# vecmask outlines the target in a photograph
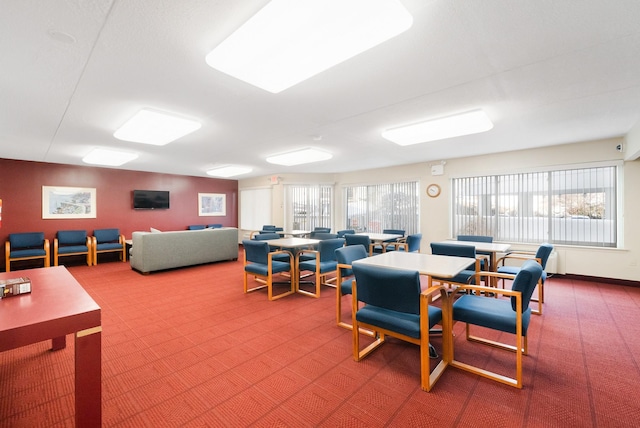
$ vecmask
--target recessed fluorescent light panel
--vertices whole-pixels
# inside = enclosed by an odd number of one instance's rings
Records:
[[[108,166],[120,166],[137,158],[138,158],[138,154],[97,148],[93,150],[83,158],[83,162],[90,164]]]
[[[394,37],[411,27],[413,18],[398,0],[272,0],[256,14],[206,56],[206,63],[215,69],[270,92],[278,93],[292,86]]]
[[[484,132],[493,128],[493,124],[483,110],[475,110],[464,113],[440,118],[402,127],[392,129],[382,132],[382,137],[399,145],[403,146],[450,138],[460,136]]]
[[[266,159],[269,163],[287,166],[291,166],[315,162],[331,159],[333,155],[327,152],[310,148],[304,149],[277,155],[271,156]]]
[[[170,114],[148,109],[142,109],[113,134],[115,138],[126,141],[155,145],[164,145],[182,137],[197,130],[201,127],[200,123],[194,120],[178,117]]]
[[[244,174],[251,172],[252,168],[248,167],[236,166],[226,166],[212,169],[207,171],[207,174],[211,176],[218,177],[227,178]]]

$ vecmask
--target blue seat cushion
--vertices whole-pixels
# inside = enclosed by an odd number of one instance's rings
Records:
[[[320,273],[323,273],[335,271],[337,268],[337,261],[327,261],[325,262],[320,262]],[[299,262],[299,271],[314,271],[315,273],[316,268],[316,264],[315,260],[311,260],[307,261]]]
[[[10,254],[10,258],[18,258],[31,257],[46,256],[46,251],[43,249],[22,249],[24,250],[19,250],[11,251]]]
[[[268,276],[269,273],[267,265],[258,263],[250,263],[245,266],[245,271],[251,273],[263,276]],[[290,271],[290,267],[289,263],[280,262],[273,259],[272,264],[272,273],[286,272]]]
[[[348,295],[352,293],[352,286],[354,279],[355,278],[352,278],[345,280],[341,283],[340,288],[341,286],[341,294],[344,295]]]
[[[88,252],[88,247],[85,245],[66,245],[68,246],[60,247],[58,249],[58,254],[76,253],[87,252]]]
[[[453,319],[459,321],[514,334],[516,333],[516,313],[513,309],[510,300],[502,300],[489,297],[473,295],[462,295],[453,305]],[[526,334],[530,319],[531,313],[530,307],[522,315],[522,328],[523,336]]]
[[[98,251],[111,250],[122,249],[122,244],[116,243],[104,243],[100,244],[96,244],[96,248]]]
[[[411,337],[418,339],[420,338],[420,315],[395,311],[371,305],[366,305],[357,311],[356,316],[357,321],[399,333]],[[429,329],[437,324],[442,319],[442,313],[441,309],[433,306],[429,306]]]

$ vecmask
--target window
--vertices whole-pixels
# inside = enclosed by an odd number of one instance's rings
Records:
[[[333,189],[333,185],[285,185],[285,224],[292,229],[303,230],[312,230],[316,227],[332,227],[332,211]]]
[[[419,182],[406,182],[399,183],[345,187],[345,210],[346,220],[345,224],[347,229],[353,229],[357,231],[381,232],[385,229],[400,229],[405,230],[407,235],[419,232]]]
[[[617,247],[617,166],[598,167],[453,179],[453,191],[452,226],[453,236],[460,234],[490,235],[500,241],[531,243],[549,242],[559,244],[610,247]]]

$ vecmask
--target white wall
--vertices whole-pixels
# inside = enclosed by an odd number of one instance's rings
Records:
[[[450,180],[456,177],[527,171],[553,166],[562,166],[624,159],[622,154],[615,149],[617,145],[623,143],[623,138],[616,138],[520,151],[506,152],[492,155],[445,160],[444,175],[431,176],[431,166],[441,162],[421,163],[401,166],[336,174],[316,175],[297,174],[293,175],[280,174],[280,183],[273,186],[274,201],[272,205],[273,224],[284,225],[283,184],[296,183],[335,182],[335,209],[333,230],[344,228],[344,214],[342,204],[342,187],[346,185],[398,181],[419,180],[421,189],[421,231],[423,235],[422,252],[428,252],[428,243],[449,238]],[[625,248],[617,249],[593,248],[577,248],[569,246],[557,246],[558,258],[558,273],[562,273],[640,281],[640,169],[640,161],[624,162],[623,186],[621,190],[624,196],[623,209],[624,233],[621,239]],[[256,179],[240,180],[238,189],[268,184],[268,176]],[[443,190],[438,198],[427,198],[425,190],[429,183],[438,183]],[[534,249],[538,246],[517,245],[513,248],[524,249]]]

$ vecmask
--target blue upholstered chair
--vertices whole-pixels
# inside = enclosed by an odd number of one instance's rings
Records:
[[[492,243],[493,241],[493,236],[477,235],[457,235],[457,241],[477,242]],[[481,270],[488,270],[488,260],[481,259]],[[477,250],[477,254],[487,255],[490,256],[490,253],[482,252]]]
[[[346,234],[344,237],[346,246],[357,245],[362,245],[371,257],[373,253],[373,245],[369,237],[365,235],[351,234]]]
[[[529,260],[524,262],[521,268],[513,281],[511,290],[498,289],[489,287],[466,285],[458,287],[451,298],[455,298],[457,293],[462,294],[452,305],[452,320],[466,323],[466,340],[487,344],[516,353],[516,376],[513,378],[455,360],[453,344],[449,352],[451,365],[462,369],[518,388],[522,388],[522,355],[528,353],[527,332],[531,315],[529,303],[534,290],[542,274],[542,267],[535,260]],[[516,342],[515,346],[471,335],[469,325],[474,325],[516,335]],[[509,297],[508,299],[500,298],[486,297],[488,292]],[[500,278],[507,274],[490,272],[489,275]]]
[[[262,232],[253,236],[253,240],[261,241],[277,239],[282,238],[276,231],[270,232],[262,231]],[[274,246],[270,246],[270,251],[275,252],[279,252],[273,256],[275,261],[276,260],[284,262],[288,262],[289,256],[290,254],[287,252],[282,252],[280,247]]]
[[[512,251],[497,261],[497,272],[507,274],[516,275],[520,270],[520,266],[506,265],[506,261],[516,261],[517,264],[530,259],[535,259],[541,266],[543,270],[538,285],[538,297],[531,300],[538,303],[536,310],[532,310],[532,313],[539,315],[542,314],[544,299],[544,283],[547,277],[546,268],[547,261],[553,250],[553,246],[549,243],[545,243],[540,245],[535,253],[526,251]],[[504,288],[504,279],[502,282]]]
[[[5,244],[5,266],[6,272],[10,272],[10,262],[16,261],[40,259],[44,259],[44,267],[50,267],[50,245],[49,240],[45,238],[43,232],[28,232],[26,233],[18,233],[10,234]]]
[[[337,236],[341,238],[342,237],[347,234],[355,234],[355,230],[353,229],[343,229],[345,230],[341,230],[337,231]]]
[[[122,262],[126,262],[126,247],[124,235],[120,234],[119,229],[115,228],[110,228],[106,229],[95,229],[92,238],[93,264],[97,266],[98,258],[98,254],[113,252],[118,253],[119,258]]]
[[[202,230],[206,228],[206,225],[189,225],[188,228],[188,230]]]
[[[351,294],[353,278],[353,272],[351,264],[356,260],[362,259],[368,257],[368,251],[361,245],[342,246],[335,250],[337,263],[336,290],[337,301],[336,302],[336,317],[337,325],[344,328],[352,329],[351,323],[342,322],[342,296]]]
[[[334,239],[338,238],[338,235],[327,232],[313,232],[310,234],[310,238],[313,239],[321,240]]]
[[[440,243],[430,243],[432,254],[437,255],[464,257],[475,259],[475,262],[459,273],[459,274],[452,278],[443,278],[433,277],[432,280],[441,283],[450,285],[448,287],[470,284],[480,284],[480,261],[482,257],[478,258],[475,247],[471,245],[464,245]]]
[[[298,292],[318,298],[320,295],[321,284],[330,285],[335,278],[331,280],[327,279],[328,275],[337,271],[337,263],[335,250],[344,246],[344,238],[336,238],[323,240],[318,243],[316,250],[302,250],[296,254],[296,263],[298,275],[306,270],[315,274],[315,292],[303,290],[298,287]],[[300,257],[312,255],[315,257],[311,260],[304,260]]]
[[[92,266],[92,241],[91,237],[87,236],[86,230],[66,230],[64,231],[58,231],[55,239],[54,240],[54,257],[53,255],[54,266],[58,266],[60,257],[67,256],[86,255],[86,262],[88,266]]]
[[[268,291],[268,300],[275,300],[294,293],[295,291],[295,279],[291,274],[289,278],[290,288],[285,292],[275,295],[273,294],[274,275],[285,273],[292,274],[294,258],[291,253],[284,251],[271,251],[268,243],[254,240],[243,240],[242,242],[244,249],[244,293],[261,289],[266,287]],[[249,276],[258,277],[264,280],[264,284],[251,288],[247,285]],[[288,262],[280,261],[273,258],[285,253],[288,257]]]
[[[416,271],[409,271],[372,266],[353,264],[355,279],[352,286],[352,323],[354,360],[359,361],[384,343],[387,335],[418,345],[420,349],[421,375],[421,386],[423,390],[429,391],[447,366],[447,359],[443,358],[430,374],[429,330],[439,323],[447,323],[449,315],[443,316],[441,309],[429,304],[434,295],[438,295],[442,298],[446,298],[446,290],[441,286],[434,286],[421,293],[420,274]],[[375,331],[378,338],[361,351],[359,340],[361,329]],[[446,333],[443,337],[443,349],[449,349],[451,336]],[[447,324],[443,329],[450,329]],[[360,301],[365,305],[360,307]]]
[[[387,245],[387,251],[395,251],[416,252],[420,252],[422,238],[422,234],[417,233],[409,235],[403,240],[396,243],[391,243]]]

